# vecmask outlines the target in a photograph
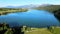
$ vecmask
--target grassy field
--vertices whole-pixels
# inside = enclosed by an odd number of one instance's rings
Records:
[[[53,34],[46,28],[33,28],[33,29],[29,31],[25,31],[24,34]]]
[[[60,28],[55,28],[53,32],[53,34],[60,34]]]
[[[21,30],[22,33],[23,31],[24,33],[25,34],[60,34],[60,27],[50,27],[49,29],[47,28],[33,28],[27,27],[27,30],[24,26]],[[16,32],[15,33],[20,31],[18,31],[14,29],[13,28],[14,31],[12,31],[12,28],[6,28],[4,25],[4,31],[6,29],[7,29],[4,34],[13,34],[15,30]],[[0,31],[2,31],[3,29],[1,30],[0,28]],[[20,29],[19,28],[19,30],[20,30]]]
[[[23,33],[26,34],[60,34],[60,27],[56,27],[56,28],[50,30],[52,31],[50,31],[46,28],[32,28],[31,30],[27,30]]]
[[[26,34],[60,34],[60,27],[56,26],[50,26],[46,28],[33,28],[24,26],[18,27],[16,27],[10,28],[8,24],[3,24],[1,28],[0,26],[0,33],[9,34],[18,34],[16,33],[21,34],[21,33]]]
[[[4,15],[10,13],[21,12],[25,12],[29,9],[21,8],[20,9],[14,8],[0,8],[0,15]]]

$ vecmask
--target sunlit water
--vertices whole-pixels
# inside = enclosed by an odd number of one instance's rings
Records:
[[[39,10],[30,10],[26,12],[13,13],[8,14],[6,15],[0,16],[0,22],[2,23],[3,22],[7,23],[11,26],[17,26],[21,25],[19,26],[24,25],[32,27],[40,27],[53,26],[51,25],[56,26],[60,25],[59,24],[59,21],[55,18],[53,14],[48,12],[49,11]]]

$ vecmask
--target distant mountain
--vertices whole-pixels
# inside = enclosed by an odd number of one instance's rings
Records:
[[[55,5],[47,4],[37,5],[29,4],[31,5],[27,5],[19,6],[7,6],[3,8],[27,8],[30,9],[28,8],[33,9],[44,10],[52,11],[60,9],[60,5]]]
[[[7,7],[3,7],[6,8],[15,8],[17,6],[5,6]]]
[[[23,5],[25,6],[20,6],[20,8],[33,8],[41,6],[39,5]]]
[[[3,8],[34,8],[40,6],[38,5],[34,5],[30,4],[32,5],[28,5],[18,6],[7,6]]]

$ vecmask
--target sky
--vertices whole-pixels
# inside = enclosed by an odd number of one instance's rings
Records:
[[[0,7],[9,6],[19,6],[32,4],[37,5],[45,4],[49,4],[60,5],[60,0],[0,0]]]

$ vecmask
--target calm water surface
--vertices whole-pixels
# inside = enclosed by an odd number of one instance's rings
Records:
[[[57,26],[59,25],[59,21],[55,18],[53,14],[48,12],[49,11],[39,10],[30,10],[26,12],[13,13],[12,13],[6,15],[0,16],[0,23],[4,22],[10,24],[8,25],[13,26],[26,25],[32,27],[44,27],[52,25]]]

